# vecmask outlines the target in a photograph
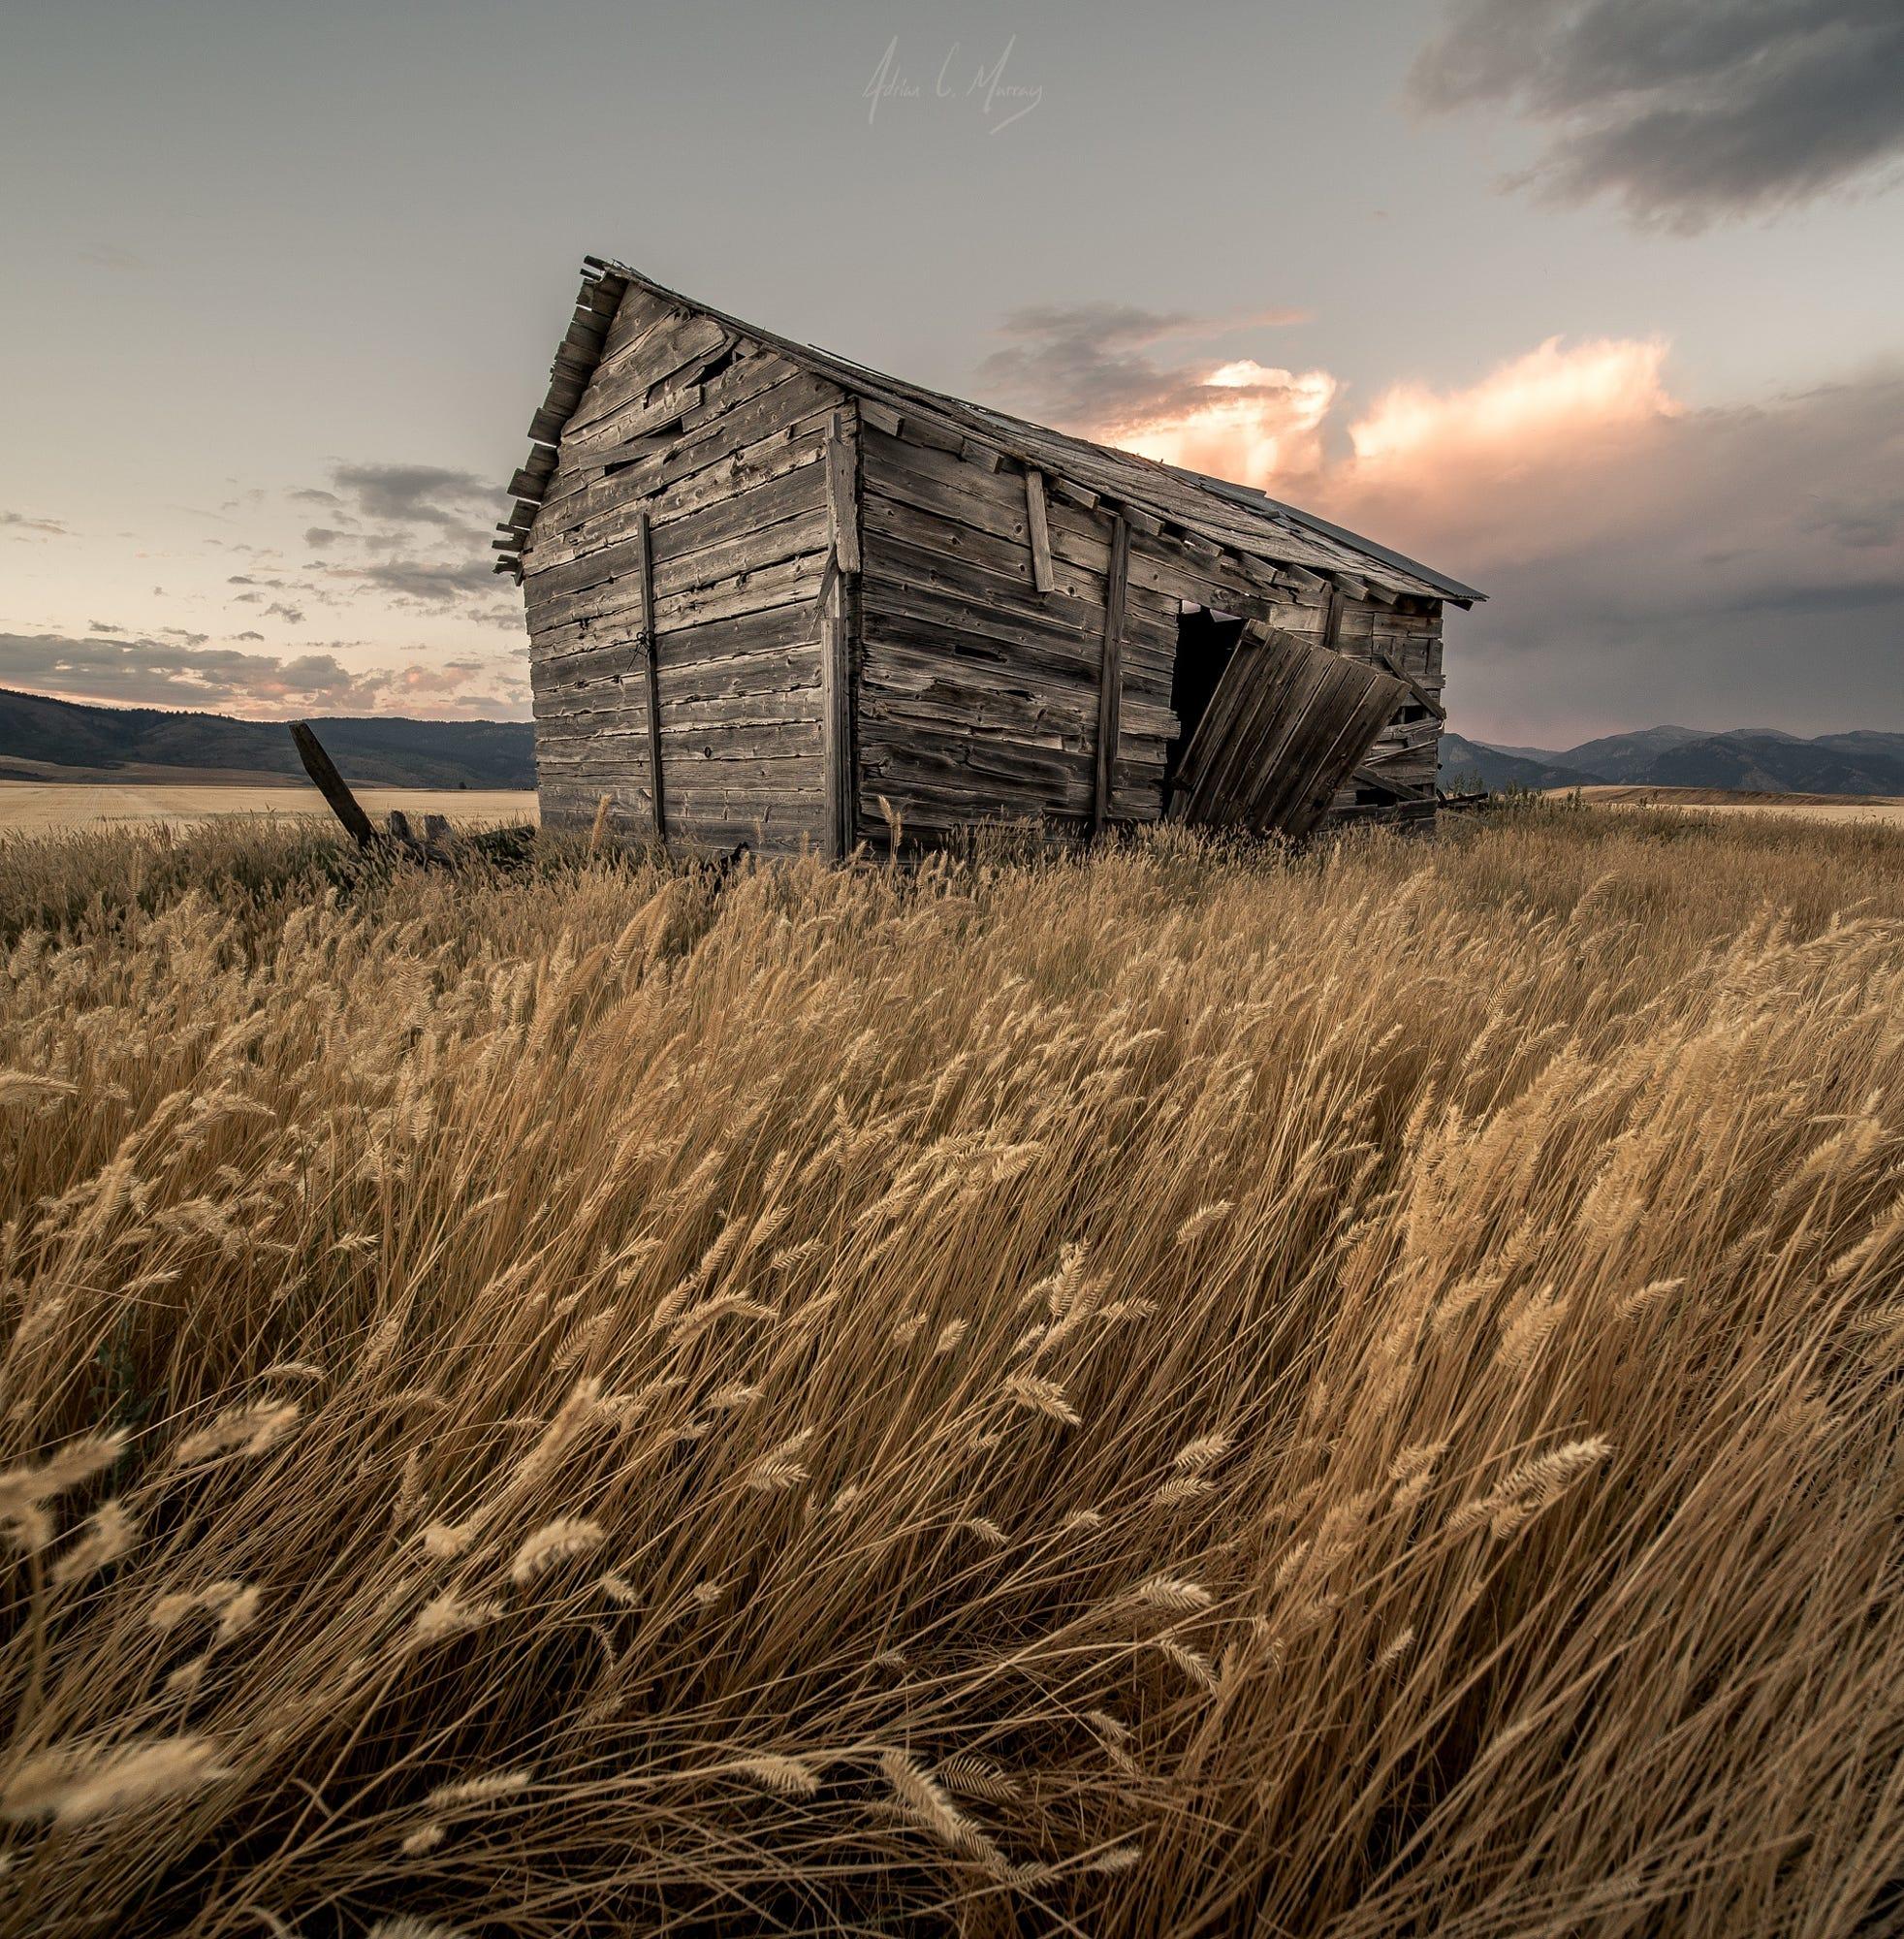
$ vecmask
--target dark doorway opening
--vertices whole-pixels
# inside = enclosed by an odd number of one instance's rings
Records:
[[[1181,725],[1166,757],[1165,795],[1167,801],[1181,763],[1240,638],[1245,621],[1240,618],[1200,606],[1187,606],[1180,610],[1176,657],[1172,680],[1171,704]]]

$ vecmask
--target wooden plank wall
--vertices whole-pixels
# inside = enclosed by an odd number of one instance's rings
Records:
[[[981,451],[949,450],[906,420],[895,435],[869,405],[861,436],[864,553],[859,721],[860,835],[882,840],[881,796],[924,843],[979,819],[1043,819],[1052,839],[1070,839],[1088,828],[1092,815],[1105,621],[1116,514],[1091,493]],[[1115,753],[1106,818],[1124,825],[1160,817],[1165,758],[1179,726],[1170,702],[1181,597],[1231,606],[1248,592],[1266,615],[1289,616],[1299,595],[1264,567],[1260,584],[1243,585],[1212,549],[1203,556],[1130,511]]]
[[[1404,677],[1437,707],[1443,706],[1443,608],[1439,602],[1404,599],[1388,605],[1370,598],[1344,601],[1337,647],[1343,653],[1375,661]],[[1395,804],[1366,778],[1375,778],[1414,798],[1424,818],[1432,819],[1443,720],[1412,692],[1358,770],[1365,779],[1347,782],[1331,803],[1330,816],[1349,817],[1394,810]]]
[[[622,297],[592,378],[562,432],[558,463],[523,553],[542,814],[551,825],[586,824],[602,793],[612,796],[614,825],[632,836],[651,832],[654,812],[643,626],[644,572],[651,582],[666,838],[690,847],[749,843],[783,852],[826,838],[819,597],[830,542],[826,465],[829,420],[843,399],[838,388],[717,324],[631,286]]]

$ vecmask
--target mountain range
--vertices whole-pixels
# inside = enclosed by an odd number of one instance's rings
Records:
[[[1448,731],[1442,740],[1443,785],[1477,780],[1489,788],[1545,789],[1607,783],[1863,796],[1904,794],[1904,734],[1861,729],[1806,739],[1774,729],[1740,728],[1718,733],[1668,725],[1597,738],[1563,749],[1481,743]],[[303,772],[284,724],[197,713],[93,706],[0,688],[0,779],[196,779],[303,780]],[[534,787],[533,725],[526,721],[450,721],[397,717],[315,717],[311,724],[347,779],[371,785],[527,789]]]
[[[1449,732],[1442,739],[1441,761],[1444,787],[1469,777],[1489,787],[1540,789],[1602,784],[1690,787],[1862,796],[1904,794],[1904,733],[1858,730],[1805,739],[1777,729],[1740,728],[1717,733],[1668,725],[1597,738],[1564,749],[1485,744]]]
[[[0,778],[164,780],[171,771],[189,771],[190,778],[304,780],[304,774],[285,723],[246,720],[209,714],[90,706],[0,688]],[[451,721],[395,717],[312,717],[311,725],[346,779],[370,785],[454,788],[530,789],[535,785],[530,721]]]

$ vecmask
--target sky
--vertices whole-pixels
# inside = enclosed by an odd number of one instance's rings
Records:
[[[878,368],[1271,490],[1489,592],[1445,627],[1451,724],[1474,737],[1553,747],[1637,725],[1904,729],[1904,16],[1894,0],[1336,0],[1332,4],[994,6],[326,0],[24,0],[0,14],[0,683],[84,699],[282,717],[341,712],[521,718],[529,711],[520,596],[491,570],[490,541],[589,252]]]

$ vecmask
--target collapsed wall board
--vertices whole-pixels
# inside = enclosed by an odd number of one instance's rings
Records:
[[[696,847],[747,843],[784,852],[823,840],[826,810],[820,599],[831,542],[826,473],[829,429],[844,394],[798,365],[710,319],[631,285],[620,296],[591,376],[561,430],[557,457],[523,554],[542,815],[551,826],[586,824],[606,794],[617,830],[638,836],[655,833],[654,750],[657,747],[665,837]],[[658,707],[650,720],[649,640]]]

